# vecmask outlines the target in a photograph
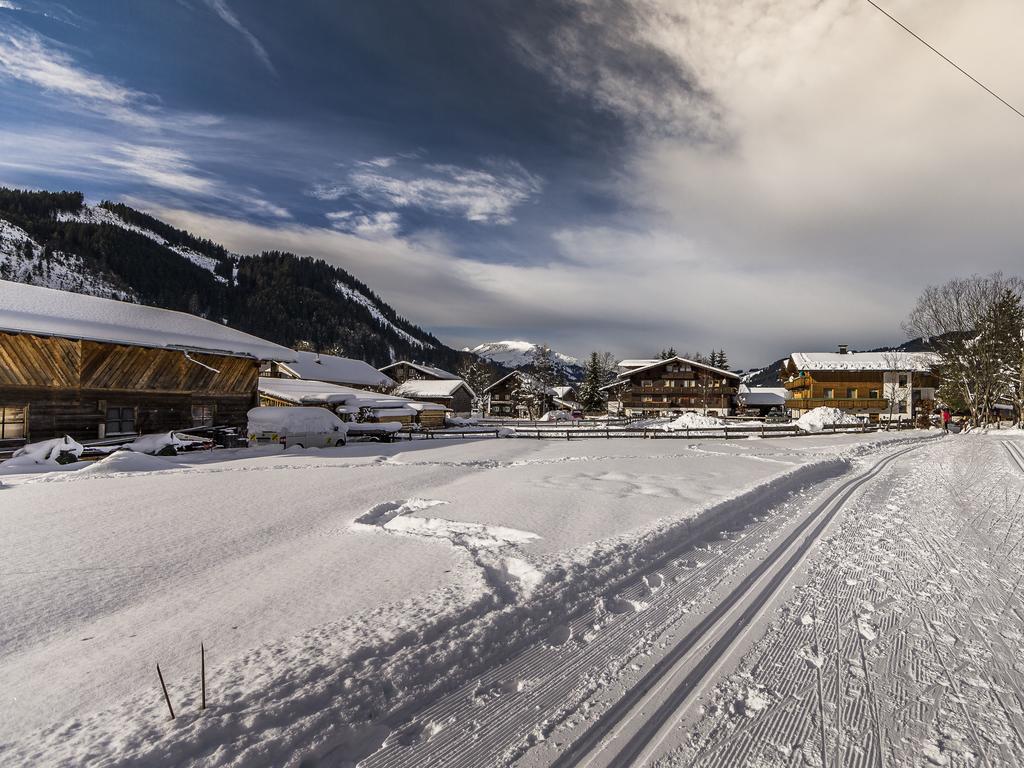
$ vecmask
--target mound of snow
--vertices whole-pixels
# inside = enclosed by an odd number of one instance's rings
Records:
[[[113,453],[75,473],[75,476],[82,475],[101,475],[121,473],[157,471],[177,468],[177,465],[162,458],[145,453],[131,450],[122,450]]]
[[[328,409],[319,407],[259,407],[251,409],[248,413],[248,434],[253,435],[263,432],[270,432],[282,435],[301,433],[324,433],[339,431],[343,437],[347,431],[347,425]]]
[[[567,421],[571,420],[571,415],[569,412],[560,410],[554,410],[544,413],[538,420],[544,422],[561,421]]]
[[[691,412],[687,412],[662,427],[667,431],[672,431],[690,429],[710,429],[721,428],[727,423],[718,417],[707,416]]]
[[[822,406],[809,411],[799,418],[795,423],[798,428],[808,433],[820,433],[827,425],[838,424],[860,424],[859,419],[836,408]]]
[[[68,436],[26,445],[14,452],[13,457],[4,463],[4,467],[31,466],[43,464],[57,464],[59,459],[62,454],[79,458],[84,450],[83,446]]]
[[[179,449],[184,447],[188,444],[176,436],[173,432],[156,434],[142,435],[132,442],[124,446],[126,450],[138,453],[151,454],[156,454],[167,448]]]

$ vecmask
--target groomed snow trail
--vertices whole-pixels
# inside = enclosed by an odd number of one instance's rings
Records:
[[[605,595],[588,611],[554,627],[546,641],[529,648],[418,714],[414,720],[395,730],[379,752],[359,763],[365,768],[396,768],[400,766],[458,766],[509,765],[524,757],[529,764],[575,765],[617,728],[641,693],[662,675],[678,649],[687,650],[708,637],[708,630],[760,581],[757,565],[721,603],[710,596],[763,551],[769,554],[764,562],[772,563],[806,533],[808,545],[827,520],[860,484],[868,481],[905,449],[872,463],[871,469],[842,485],[809,514],[804,503],[783,502],[796,483],[776,493],[750,494],[726,516],[712,518],[712,526],[694,530],[686,541],[660,561],[637,573],[617,590]],[[706,617],[677,641],[670,640],[671,630],[707,611]],[[635,679],[652,654],[664,657],[640,680]],[[623,695],[600,701],[608,692],[622,688]],[[601,764],[623,764],[605,754]],[[592,725],[581,735],[571,733],[587,723]],[[731,620],[733,630],[744,619]]]
[[[1024,535],[1024,453],[1019,442],[981,434],[947,438],[898,463],[853,503],[821,546],[796,594],[776,610],[766,631],[703,704],[703,715],[692,727],[675,730],[676,745],[656,765],[731,768],[735,766],[985,766],[1024,765],[1024,613],[1021,607]]]

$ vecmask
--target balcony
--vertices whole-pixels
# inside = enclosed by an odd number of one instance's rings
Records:
[[[819,407],[829,407],[844,410],[875,410],[880,412],[888,410],[889,402],[888,398],[858,398],[854,399],[844,398],[793,398],[786,401],[786,407],[790,409],[807,410]]]

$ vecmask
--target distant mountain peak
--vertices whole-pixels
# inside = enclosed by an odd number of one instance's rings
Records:
[[[505,340],[501,341],[487,342],[478,345],[468,351],[490,362],[512,369],[527,368],[532,364],[534,352],[540,345],[533,342],[522,340]],[[552,350],[552,354],[556,365],[566,378],[576,380],[581,378],[582,370],[578,359],[568,355]]]

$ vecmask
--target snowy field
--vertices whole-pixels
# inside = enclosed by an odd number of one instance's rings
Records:
[[[0,764],[296,765],[304,758],[325,757],[325,764],[353,763],[377,750],[408,716],[532,642],[565,631],[565,618],[598,600],[613,614],[643,609],[640,598],[613,595],[628,574],[668,553],[698,525],[714,526],[757,498],[770,501],[835,476],[892,445],[921,440],[921,434],[883,433],[724,441],[595,440],[582,442],[495,440],[438,441],[281,452],[278,448],[125,459],[120,454],[82,468],[27,475],[0,474],[0,611]],[[199,642],[207,647],[209,710],[199,713]],[[155,673],[159,662],[178,718],[170,723]]]

